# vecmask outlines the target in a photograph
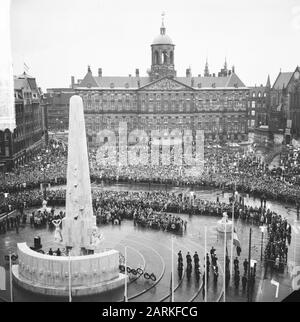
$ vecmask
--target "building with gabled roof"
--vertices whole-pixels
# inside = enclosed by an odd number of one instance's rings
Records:
[[[194,135],[197,129],[204,130],[206,142],[223,141],[248,141],[247,112],[247,102],[249,90],[237,75],[234,66],[231,70],[227,68],[227,60],[218,74],[210,74],[207,61],[204,75],[192,75],[191,68],[186,68],[186,76],[178,76],[175,67],[175,44],[167,34],[164,22],[162,22],[160,33],[151,44],[151,66],[146,76],[141,76],[138,68],[133,75],[123,76],[105,76],[101,67],[95,75],[89,65],[86,74],[81,81],[75,83],[72,75],[72,89],[83,98],[87,133],[89,145],[97,145],[97,133],[103,129],[114,129],[118,135],[117,130],[120,122],[126,121],[129,131],[135,129],[143,129],[147,131],[154,129],[168,130],[177,129],[191,129]]]
[[[270,129],[272,133],[280,133],[286,138],[286,142],[290,142],[293,137],[298,138],[300,137],[300,68],[298,65],[293,72],[280,72],[272,87],[270,102]]]
[[[40,98],[41,92],[37,85],[34,77],[30,76],[24,72],[22,75],[14,77],[14,89],[15,115],[16,127],[12,132],[10,129],[0,130],[0,162],[4,165],[5,169],[10,169],[27,161],[31,156],[33,151],[42,144],[43,129],[42,122],[42,113],[40,105]]]

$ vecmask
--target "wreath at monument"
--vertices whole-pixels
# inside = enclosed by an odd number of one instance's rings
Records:
[[[140,277],[142,275],[147,280],[151,279],[154,283],[157,280],[156,275],[153,273],[149,274],[148,272],[143,272],[145,271],[141,268],[140,267],[136,269],[132,268],[128,266],[127,266],[126,270],[128,274],[133,274],[134,276],[139,275],[138,277]],[[119,268],[121,273],[125,273],[125,265],[119,265]]]

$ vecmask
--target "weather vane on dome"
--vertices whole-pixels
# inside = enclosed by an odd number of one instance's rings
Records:
[[[164,23],[165,11],[163,11],[161,15],[162,17],[162,23]]]

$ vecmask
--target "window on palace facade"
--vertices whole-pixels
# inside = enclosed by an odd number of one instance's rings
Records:
[[[255,108],[256,106],[256,102],[254,101],[253,100],[251,106],[252,104],[252,108]]]
[[[265,91],[263,95],[265,98],[267,95],[267,93]]]
[[[252,116],[255,116],[255,110],[252,110],[251,113]]]
[[[252,97],[255,97],[256,96],[254,91],[252,94]]]
[[[159,64],[159,55],[158,51],[155,51],[154,54],[154,64]]]
[[[170,51],[170,64],[174,64],[174,55],[173,51]]]
[[[88,99],[87,104],[87,108],[90,109],[91,109],[91,101],[92,100]]]

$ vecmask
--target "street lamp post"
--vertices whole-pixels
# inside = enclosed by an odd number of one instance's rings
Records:
[[[250,286],[251,272],[250,274],[251,266],[251,242],[252,232],[252,228],[250,228],[249,237],[249,247],[248,264],[248,279],[247,296],[247,300],[248,302],[252,301],[249,299],[251,298],[250,295]]]
[[[259,227],[260,229],[262,234],[261,235],[261,262],[263,259],[263,249],[264,237],[264,233],[267,227],[265,226],[261,226]]]

